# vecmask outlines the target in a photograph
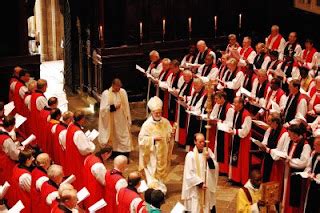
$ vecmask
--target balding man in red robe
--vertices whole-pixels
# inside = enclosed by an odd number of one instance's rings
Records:
[[[121,188],[124,188],[128,185],[122,174],[127,167],[127,163],[128,161],[127,157],[126,157],[122,155],[118,155],[114,160],[114,168],[106,173],[105,180],[106,185],[105,188],[105,195],[104,199],[108,204],[105,209],[105,212],[117,212],[117,208],[116,197],[118,194]]]

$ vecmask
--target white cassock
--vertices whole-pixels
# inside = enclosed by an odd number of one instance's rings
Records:
[[[113,92],[111,88],[102,93],[100,106],[99,123],[99,144],[106,145],[110,141],[112,142],[113,150],[120,152],[131,152],[131,137],[130,133],[131,119],[130,109],[127,94],[125,90],[121,88],[119,92]],[[120,108],[113,112],[110,112],[110,106],[120,104],[121,104]]]
[[[151,115],[144,123],[141,128],[138,138],[139,146],[139,170],[144,170],[146,177],[147,183],[150,188],[158,189],[165,193],[166,193],[167,189],[164,183],[163,183],[169,171],[172,152],[173,147],[172,128],[169,121],[165,118],[163,118],[159,121],[154,121]],[[156,136],[161,136],[163,139],[160,141],[155,141],[154,138]]]
[[[187,211],[191,211],[191,213],[200,213],[201,204],[203,202],[204,212],[209,212],[212,207],[216,205],[216,196],[215,196],[218,178],[218,164],[215,160],[215,156],[209,147],[208,149],[209,155],[213,162],[215,167],[214,169],[210,169],[208,164],[202,153],[199,153],[197,148],[195,147],[193,151],[188,152],[185,159],[185,162],[183,178],[182,193],[181,198],[184,202],[184,207],[185,205]],[[206,183],[207,189],[203,192],[197,185],[204,182],[205,178],[206,174]],[[201,199],[202,193],[205,193],[204,199]],[[207,172],[205,170],[207,166]]]

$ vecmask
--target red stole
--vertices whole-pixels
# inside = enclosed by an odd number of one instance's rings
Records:
[[[10,79],[9,84],[9,92],[8,99],[9,97],[9,102],[13,101],[13,95],[14,91],[12,91],[10,87],[11,87],[11,83],[12,85],[13,83],[18,81],[18,78],[16,76],[12,76]]]
[[[305,49],[306,50],[304,50],[302,55],[302,59],[304,59],[306,63],[311,63],[314,55],[317,51],[315,48],[313,48],[309,51]]]
[[[12,160],[10,158],[3,150],[3,145],[4,141],[11,137],[8,134],[1,131],[0,132],[0,185],[3,185],[5,181],[11,180],[10,179],[12,175],[12,171],[15,165],[15,162]]]
[[[314,100],[312,104],[312,108],[317,115],[317,113],[315,107],[316,105],[320,104],[320,93],[315,93],[311,99],[315,98],[314,99]]]
[[[105,179],[106,181],[105,191],[105,195],[104,198],[108,205],[105,208],[105,212],[117,212],[117,208],[116,199],[117,192],[115,188],[116,185],[119,180],[123,178],[122,174],[116,170],[112,169],[114,170],[107,171]]]
[[[247,59],[249,55],[250,55],[252,51],[254,51],[252,47],[248,47],[247,49],[242,48],[240,51],[240,55],[245,59]]]
[[[279,47],[280,43],[282,39],[282,37],[279,33],[278,35],[276,35],[277,37],[274,41],[271,47],[272,48],[269,48],[269,46],[274,37],[274,36],[270,35],[268,36],[267,41],[268,47],[266,47],[270,49],[272,50],[277,50]]]
[[[46,177],[47,175],[45,170],[41,168],[36,167],[32,172],[31,174],[32,178],[31,185],[31,207],[33,212],[34,212],[38,209],[39,209],[38,205],[40,201],[40,193],[36,188],[36,183],[38,179],[42,177]]]
[[[87,156],[84,162],[85,178],[85,185],[89,192],[90,192],[90,196],[84,200],[84,205],[86,209],[87,209],[102,198],[103,198],[104,192],[104,186],[101,185],[92,174],[91,169],[94,164],[99,163],[103,163],[100,158],[94,155],[95,154],[90,154],[92,155]],[[98,213],[98,212],[102,213],[104,211],[100,210],[96,212]]]
[[[65,171],[66,175],[70,175],[75,174],[76,178],[75,182],[73,182],[74,187],[78,190],[80,190],[83,186],[83,164],[85,157],[86,156],[81,155],[75,143],[79,143],[78,141],[74,141],[74,134],[78,131],[83,131],[76,124],[72,123],[68,126],[66,137],[66,154]]]

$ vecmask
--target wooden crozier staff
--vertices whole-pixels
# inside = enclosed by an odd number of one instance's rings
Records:
[[[207,116],[207,125],[205,126],[206,130],[206,138],[205,142],[206,144],[205,148],[204,153],[208,153],[208,145],[210,141],[209,140],[211,126],[210,123],[210,117],[213,107],[212,101],[213,91],[213,85],[211,81],[209,81],[206,86],[207,92],[206,108]],[[204,183],[205,187],[207,184],[207,172],[208,168],[207,159],[205,155],[203,155],[205,162],[205,168]],[[203,195],[203,200],[201,208],[201,212],[204,213],[204,211],[206,200],[206,188],[204,188],[202,193]]]

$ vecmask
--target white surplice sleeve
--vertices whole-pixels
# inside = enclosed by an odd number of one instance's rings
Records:
[[[295,158],[291,159],[289,163],[290,167],[298,169],[303,169],[307,166],[309,158],[310,158],[311,148],[309,144],[305,144],[303,147],[303,150],[300,156],[300,158]]]
[[[19,178],[19,187],[23,190],[27,192],[30,192],[31,186],[31,180],[32,178],[30,174],[29,173],[26,173],[22,174]]]
[[[230,89],[236,90],[240,88],[243,83],[244,79],[244,75],[242,71],[241,73],[240,70],[236,75],[236,76],[232,81],[224,82],[226,83],[226,87]]]
[[[196,171],[196,167],[195,163],[194,154],[193,152],[189,152],[186,156],[185,162],[184,175],[186,183],[187,189],[189,189],[192,187],[196,186],[201,183],[203,182],[202,178],[198,176],[197,177]]]
[[[73,140],[81,155],[87,155],[95,151],[95,147],[94,143],[90,141],[84,133],[80,130],[78,130],[74,135]]]
[[[102,163],[95,163],[91,168],[91,172],[92,174],[99,183],[104,186],[105,184],[105,176],[107,171],[105,167]]]
[[[278,141],[277,146],[275,149],[271,149],[270,152],[270,154],[273,160],[275,160],[275,161],[280,159],[279,155],[275,154],[278,152],[281,152],[283,154],[287,154],[288,152],[288,151],[290,140],[289,136],[287,132],[286,132],[284,133],[283,133],[281,137],[280,137]]]
[[[38,110],[41,111],[43,109],[44,109],[45,106],[47,106],[47,99],[45,97],[41,96],[37,98],[36,101],[36,105]]]
[[[11,159],[15,161],[16,160],[18,160],[18,156],[20,152],[17,148],[16,144],[15,144],[11,138],[6,138],[8,139],[4,140],[3,145],[3,150],[10,158]]]
[[[251,130],[252,120],[250,116],[247,116],[244,121],[241,127],[241,129],[236,129],[234,130],[237,135],[241,138],[245,138],[250,132]]]
[[[262,143],[262,144],[267,145],[271,130],[271,128],[268,128],[265,133],[264,136]]]

